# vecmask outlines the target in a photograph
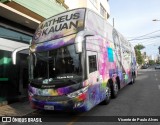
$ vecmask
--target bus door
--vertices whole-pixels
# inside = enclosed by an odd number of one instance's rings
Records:
[[[88,83],[90,84],[89,91],[89,102],[93,104],[91,105],[95,105],[99,103],[100,101],[99,95],[100,93],[100,86],[102,82],[102,76],[100,76],[98,69],[98,56],[97,52],[91,51],[87,51],[87,67]]]
[[[93,75],[94,77],[97,76],[97,78],[99,74],[98,73],[98,62],[97,64],[98,60],[98,56],[97,52],[89,51],[87,51],[87,71],[88,79],[90,79]],[[97,79],[94,79],[96,80],[92,80],[95,82],[97,82]]]

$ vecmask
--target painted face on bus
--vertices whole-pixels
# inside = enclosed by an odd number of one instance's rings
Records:
[[[121,60],[121,52],[120,47],[120,43],[117,31],[116,31],[114,28],[112,32],[114,45],[115,46],[115,50],[116,52],[115,51],[118,61],[119,64]]]

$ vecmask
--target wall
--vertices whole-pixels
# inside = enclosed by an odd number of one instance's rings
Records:
[[[70,2],[72,1],[70,0],[65,0],[66,5],[68,5],[69,9],[79,8],[82,7],[86,7],[93,10],[94,11],[100,15],[101,15],[100,12],[100,4],[102,4],[106,11],[106,14],[105,19],[108,19],[110,14],[110,10],[109,5],[107,0],[72,0],[74,2]]]

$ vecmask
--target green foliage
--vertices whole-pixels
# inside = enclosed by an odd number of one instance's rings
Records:
[[[144,45],[139,44],[134,47],[136,56],[137,63],[141,65],[142,64],[144,63],[144,59],[142,55],[140,50],[146,47],[142,46]]]
[[[145,47],[143,45],[139,44],[135,46],[135,49],[140,50],[144,49]]]
[[[151,65],[155,64],[155,61],[153,60],[149,60],[149,64]]]

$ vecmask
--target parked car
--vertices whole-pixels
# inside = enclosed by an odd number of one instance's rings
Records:
[[[146,65],[142,65],[141,69],[147,69],[149,67]]]
[[[160,65],[156,65],[155,68],[156,69],[160,69]]]

